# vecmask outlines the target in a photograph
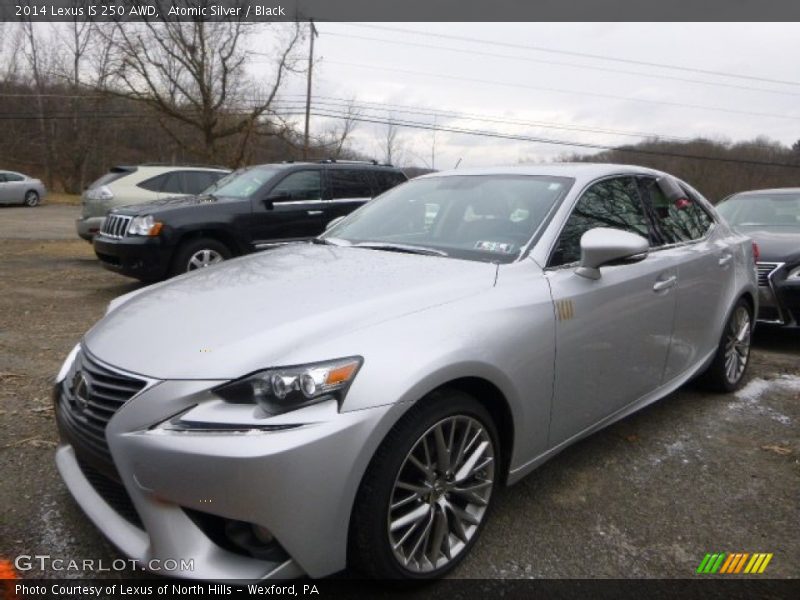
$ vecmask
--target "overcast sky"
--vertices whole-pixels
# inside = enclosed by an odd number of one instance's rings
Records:
[[[792,23],[767,24],[601,23],[453,23],[365,24],[319,23],[313,96],[411,107],[392,111],[395,119],[434,124],[434,116],[401,112],[453,111],[490,119],[531,122],[568,128],[564,129],[520,123],[466,120],[438,115],[437,125],[585,143],[614,145],[643,139],[623,133],[650,134],[684,138],[698,136],[737,141],[763,135],[789,145],[800,138],[800,25]],[[435,168],[452,168],[460,158],[462,166],[481,166],[545,160],[581,149],[568,147],[440,132],[436,136]],[[403,128],[398,136],[405,149],[404,163],[430,167],[433,133]],[[361,152],[383,159],[381,138],[386,126],[361,124],[354,133],[353,144]],[[684,67],[674,69],[521,48],[517,45]],[[305,93],[305,77],[296,75],[285,89],[287,98],[302,101]],[[363,110],[367,118],[386,119],[387,110]],[[312,118],[312,132],[331,126],[322,118]],[[748,76],[739,78],[701,72],[710,71]],[[428,35],[394,31],[388,27],[417,31]],[[613,130],[614,134],[576,129]],[[455,38],[495,42],[480,43]]]

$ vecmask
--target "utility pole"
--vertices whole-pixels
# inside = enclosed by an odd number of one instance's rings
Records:
[[[304,141],[303,152],[303,158],[308,160],[309,142],[309,132],[310,110],[311,100],[312,78],[313,61],[314,51],[314,39],[319,35],[312,20],[309,21],[311,31],[310,38],[307,81],[307,91],[305,117]]]

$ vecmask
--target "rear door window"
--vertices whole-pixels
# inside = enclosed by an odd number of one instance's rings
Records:
[[[364,198],[372,198],[375,194],[368,170],[349,169],[328,169],[328,179],[333,199]]]
[[[713,221],[702,205],[700,200],[689,190],[679,184],[676,186],[685,193],[683,197],[672,199],[666,196],[654,178],[643,178],[642,183],[642,190],[649,203],[652,215],[661,237],[666,245],[689,242],[703,238],[711,226]]]
[[[184,186],[184,193],[196,195],[207,189],[217,181],[222,174],[212,172],[196,171],[188,171],[183,172]]]

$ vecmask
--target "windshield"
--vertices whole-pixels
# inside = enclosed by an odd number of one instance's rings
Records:
[[[718,212],[730,225],[741,227],[755,226],[800,228],[800,193],[778,193],[769,195],[763,194],[743,194],[734,196],[721,203],[716,207]]]
[[[390,249],[392,245],[409,248],[429,249],[429,253],[473,260],[510,262],[519,257],[522,250],[542,224],[550,209],[565,196],[575,180],[562,177],[503,175],[466,175],[426,178],[409,182],[391,190],[350,215],[325,233],[322,238],[366,246],[373,245],[377,249]]]
[[[270,179],[281,170],[280,168],[272,167],[252,167],[237,170],[220,179],[215,183],[201,193],[201,195],[213,195],[219,197],[238,198],[240,199],[249,197],[257,191]]]

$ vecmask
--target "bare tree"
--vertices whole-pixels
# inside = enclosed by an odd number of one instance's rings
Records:
[[[383,142],[383,151],[384,159],[387,164],[402,164],[405,154],[404,143],[398,137],[400,129],[395,120],[394,115],[390,115],[384,131]]]
[[[227,162],[235,166],[246,156],[245,147],[255,131],[261,127],[263,118],[271,113],[271,106],[288,72],[296,70],[296,60],[291,53],[302,37],[299,24],[271,24],[262,26],[276,31],[275,40],[279,48],[274,53],[274,73],[271,83],[262,86],[249,83],[245,70],[248,54],[245,46],[246,38],[254,26],[238,20],[211,22],[196,20],[187,22],[146,22],[142,24],[118,23],[116,29],[114,75],[109,84],[110,91],[145,104],[162,116],[161,125],[180,147],[211,162]],[[192,4],[203,5],[207,0],[193,0]],[[263,33],[260,39],[270,39]],[[186,135],[187,130],[195,135]]]
[[[341,117],[338,118],[338,123],[326,131],[320,138],[317,143],[320,148],[328,157],[336,159],[346,157],[343,155],[348,154],[347,149],[347,143],[358,125],[363,111],[357,107],[355,99],[351,98],[348,102]]]
[[[53,176],[54,149],[49,131],[44,99],[47,89],[47,75],[51,66],[48,61],[51,55],[48,49],[46,40],[43,40],[38,28],[27,18],[22,21],[23,42],[22,47],[22,53],[30,71],[35,95],[34,99],[37,111],[39,128],[40,142],[43,149],[41,153],[43,161],[44,177],[47,186],[52,189],[54,181]]]

